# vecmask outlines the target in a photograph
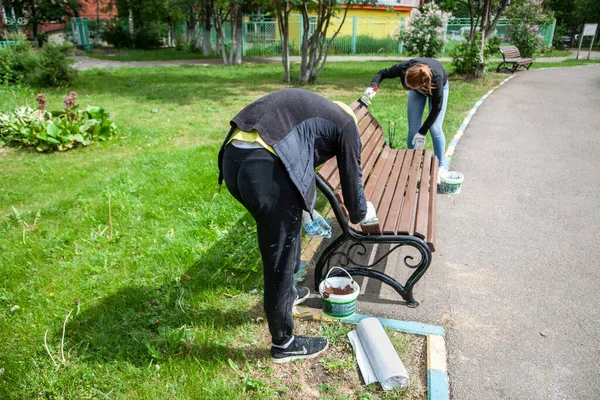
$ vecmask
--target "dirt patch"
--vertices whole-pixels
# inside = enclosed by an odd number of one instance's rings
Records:
[[[380,399],[424,399],[427,395],[426,340],[424,336],[407,334],[390,330],[386,330],[391,340],[409,373],[410,383],[408,388],[400,390],[384,391],[379,384],[364,385],[347,333],[355,328],[354,325],[335,322],[297,321],[295,334],[299,335],[328,337],[330,344],[329,348],[320,358],[292,362],[284,364],[275,364],[270,361],[268,334],[256,336],[266,338],[258,345],[268,351],[254,352],[255,359],[246,364],[244,375],[247,382],[252,382],[253,387],[259,387],[261,392],[270,394],[273,398],[284,399],[357,398]]]

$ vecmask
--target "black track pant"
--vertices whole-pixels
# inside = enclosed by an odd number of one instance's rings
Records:
[[[273,344],[280,345],[285,344],[293,335],[294,324],[292,316],[292,309],[296,294],[294,286],[294,274],[300,268],[301,233],[303,202],[297,189],[294,185],[280,159],[265,149],[241,149],[230,143],[225,149],[223,163],[224,181],[229,191],[250,213],[256,221],[258,241],[264,268],[264,305]]]

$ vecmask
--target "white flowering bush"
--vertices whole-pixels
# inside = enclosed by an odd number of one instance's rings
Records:
[[[393,35],[397,40],[403,44],[406,51],[411,55],[418,55],[422,57],[435,57],[441,53],[447,40],[445,32],[448,19],[451,18],[451,14],[443,12],[440,9],[435,3],[431,2],[424,5],[413,11],[406,27],[400,27]]]
[[[507,39],[519,49],[522,57],[531,57],[541,50],[543,43],[543,36],[539,33],[542,27],[551,23],[553,16],[552,12],[548,13],[544,9],[542,0],[526,0],[511,5],[506,15],[512,20],[507,33]]]

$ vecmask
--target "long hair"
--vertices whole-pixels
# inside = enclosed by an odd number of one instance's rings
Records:
[[[431,69],[428,65],[424,64],[416,64],[406,69],[405,82],[406,86],[426,96],[431,96],[432,91],[435,87],[432,83],[432,73]]]

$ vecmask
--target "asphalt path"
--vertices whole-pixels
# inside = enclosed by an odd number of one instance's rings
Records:
[[[74,61],[73,68],[80,70],[84,70],[98,68],[104,69],[109,68],[132,68],[166,66],[200,66],[223,65],[223,59],[203,59],[181,60],[151,61],[121,61],[98,59],[85,56],[75,56],[70,58]],[[329,56],[326,61],[331,62],[360,61],[389,61],[392,63],[410,59],[413,57],[387,56]],[[243,58],[244,63],[281,63],[281,57],[268,57],[266,58]],[[558,62],[570,59],[574,59],[576,51],[569,57],[558,57],[538,58],[535,62]],[[590,59],[600,59],[600,52],[590,52]],[[290,57],[290,62],[300,62],[300,56],[294,56]],[[587,51],[580,52],[580,59],[585,59],[588,55]],[[451,58],[439,58],[440,61],[451,61]],[[502,59],[494,59],[489,62],[500,62]]]
[[[437,251],[430,269],[415,288],[415,296],[421,304],[414,310],[398,303],[399,296],[374,280],[361,281],[363,294],[358,301],[359,313],[446,326],[451,398],[459,399],[600,399],[600,393],[600,260],[600,65],[518,72],[480,106],[461,139],[450,169],[464,172],[465,178],[460,195],[439,195],[437,227],[438,232]],[[386,271],[398,277],[404,269],[400,254],[393,253],[387,262]],[[386,249],[381,246],[376,252],[380,254]]]

